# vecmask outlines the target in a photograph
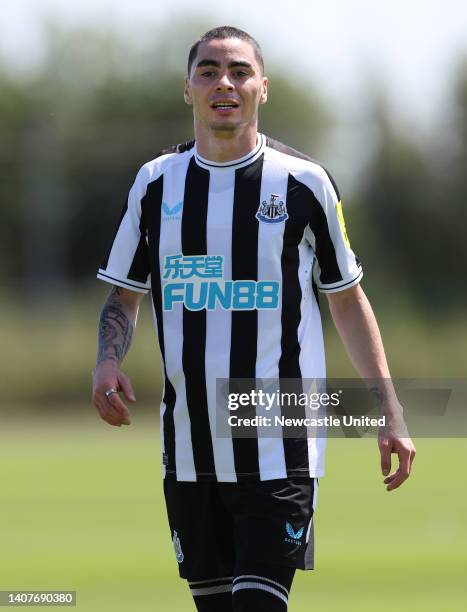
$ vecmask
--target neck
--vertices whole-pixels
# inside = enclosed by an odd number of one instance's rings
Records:
[[[255,148],[257,141],[257,125],[251,126],[243,130],[207,130],[195,123],[195,135],[197,151],[200,156],[211,161],[218,162],[225,162],[237,159],[246,155]]]

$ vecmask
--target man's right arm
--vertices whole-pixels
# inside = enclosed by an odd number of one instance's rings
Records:
[[[120,365],[130,346],[137,318],[138,308],[145,294],[114,286],[111,291],[103,307],[100,317],[98,333],[98,345],[96,366],[93,372],[93,402],[103,420],[114,426],[130,425],[130,414],[128,408],[117,393],[113,393],[107,396],[106,391],[113,389],[123,392],[127,400],[134,402],[136,400],[130,379],[120,371]]]

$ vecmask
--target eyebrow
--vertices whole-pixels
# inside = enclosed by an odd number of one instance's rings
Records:
[[[200,68],[208,66],[220,67],[221,65],[219,61],[212,59],[204,59],[198,62],[196,68]],[[246,61],[234,60],[236,61],[232,61],[228,64],[228,68],[243,67],[252,69],[252,65]]]

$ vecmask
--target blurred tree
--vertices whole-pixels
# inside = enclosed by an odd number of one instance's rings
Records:
[[[454,88],[455,107],[453,115],[453,123],[449,141],[449,149],[451,153],[447,159],[448,167],[447,176],[455,194],[457,205],[457,218],[452,220],[461,232],[467,225],[467,207],[465,203],[467,190],[467,56],[460,61]],[[460,264],[466,261],[467,240],[461,234],[458,255],[459,271],[461,275]]]
[[[362,206],[358,216],[365,227],[362,259],[371,265],[374,293],[386,304],[396,305],[397,301],[412,302],[419,309],[432,314],[465,308],[467,295],[467,277],[461,272],[460,263],[467,260],[467,244],[464,238],[466,215],[460,182],[449,168],[449,158],[442,158],[443,147],[436,141],[423,148],[410,131],[402,133],[382,101],[373,108],[373,121],[377,127],[377,144],[375,153],[362,179],[359,200]],[[467,156],[467,138],[462,145],[463,154]]]
[[[10,289],[15,290],[13,284],[17,282],[22,268],[21,227],[23,218],[20,207],[20,199],[22,191],[24,174],[25,140],[30,129],[38,117],[44,113],[44,109],[40,102],[35,95],[35,82],[17,80],[12,77],[0,65],[0,172],[2,179],[0,183],[0,198],[2,214],[2,222],[0,226],[0,242],[2,246],[2,256],[0,260],[0,275],[4,284],[7,279],[10,284]]]

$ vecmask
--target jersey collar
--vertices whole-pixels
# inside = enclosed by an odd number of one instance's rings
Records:
[[[237,169],[250,164],[257,160],[263,153],[265,148],[266,139],[264,135],[260,133],[258,133],[257,143],[254,149],[244,156],[240,158],[226,162],[215,162],[204,158],[199,155],[195,143],[194,152],[195,161],[200,166],[208,170]]]

